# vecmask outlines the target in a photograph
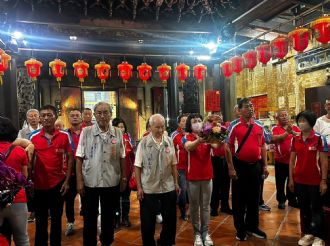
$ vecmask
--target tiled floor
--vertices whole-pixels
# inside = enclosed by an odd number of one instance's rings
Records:
[[[300,234],[299,211],[290,207],[280,211],[277,207],[275,185],[274,174],[274,170],[271,168],[271,176],[265,181],[264,194],[264,199],[268,205],[272,208],[271,212],[260,212],[260,226],[268,235],[268,240],[262,240],[254,238],[250,238],[245,242],[238,242],[235,238],[235,230],[233,224],[233,217],[225,214],[221,214],[217,217],[211,217],[210,226],[210,232],[216,246],[235,245],[254,245],[258,246],[269,245],[281,246],[290,245],[296,245]],[[116,232],[114,246],[138,245],[142,245],[140,232],[139,209],[139,205],[136,199],[136,194],[132,193],[131,217],[132,227],[128,229],[124,228]],[[178,220],[177,229],[177,236],[176,245],[182,246],[193,245],[192,227],[189,222]],[[82,246],[82,218],[77,213],[75,226],[76,232],[73,236],[65,237],[63,233],[62,242],[63,246]],[[34,225],[32,222],[29,226],[29,233],[32,245],[34,242]],[[157,238],[161,225],[157,225]],[[65,228],[65,220],[63,215],[63,232]]]

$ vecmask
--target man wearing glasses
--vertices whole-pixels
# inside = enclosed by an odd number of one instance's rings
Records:
[[[94,115],[96,119],[96,124],[83,128],[76,153],[76,163],[77,189],[80,195],[84,196],[86,213],[84,217],[83,244],[87,246],[97,246],[97,221],[99,201],[101,205],[101,232],[100,237],[101,245],[108,246],[114,241],[114,219],[116,206],[119,198],[119,191],[124,190],[127,184],[127,178],[125,175],[125,148],[123,142],[122,133],[120,129],[112,126],[110,122],[112,114],[111,107],[108,103],[100,102],[94,106]]]

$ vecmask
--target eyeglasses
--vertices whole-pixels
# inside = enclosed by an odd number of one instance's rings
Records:
[[[109,111],[105,111],[101,112],[103,111],[97,111],[99,112],[95,112],[95,115],[99,117],[103,116],[101,115],[105,116],[109,116],[110,114],[110,112]]]

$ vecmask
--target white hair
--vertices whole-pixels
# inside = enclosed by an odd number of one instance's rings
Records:
[[[102,106],[100,105],[105,105],[109,107],[109,112],[112,113],[112,109],[110,104],[106,102],[97,102],[99,103],[95,104],[94,109],[94,113],[96,111],[97,107]]]
[[[156,118],[160,118],[165,124],[165,118],[160,114],[153,114],[149,119],[149,124],[150,126],[153,125],[154,121],[155,123]]]
[[[29,109],[26,113],[26,117],[27,117],[29,113],[34,112],[39,114],[39,111],[36,109]]]

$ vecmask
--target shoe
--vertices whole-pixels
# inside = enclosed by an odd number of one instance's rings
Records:
[[[285,209],[285,202],[282,202],[278,204],[278,209],[283,209],[281,210]]]
[[[211,210],[210,215],[210,216],[215,217],[219,215],[218,211],[216,210]]]
[[[288,204],[288,206],[295,208],[299,208],[299,205],[297,201],[292,201],[294,202],[290,201]]]
[[[267,237],[266,233],[260,230],[261,229],[257,229],[252,231],[251,230],[246,232],[248,235],[257,237],[258,238],[262,239],[266,239]]]
[[[236,237],[237,240],[242,241],[246,241],[247,239],[247,235],[245,231],[240,231],[242,232],[237,232]]]
[[[260,205],[259,206],[259,210],[266,211],[270,211],[271,209],[268,205],[264,204]]]
[[[159,224],[161,224],[163,221],[162,215],[161,214],[157,214],[159,215],[156,215],[156,222]]]
[[[225,214],[233,215],[233,213],[232,208],[231,210],[228,206],[228,208],[223,208],[225,209],[221,208],[220,211],[223,213],[227,213]]]
[[[128,219],[123,219],[122,224],[126,227],[131,227],[131,223],[129,219],[127,218]]]
[[[188,221],[188,219],[186,215],[181,215],[180,218],[184,221]]]
[[[195,234],[194,245],[195,246],[203,246],[203,242],[201,237],[198,233],[196,236]]]
[[[213,246],[214,244],[213,245],[213,240],[211,238],[209,234],[207,234],[204,240],[204,246]]]
[[[314,236],[310,234],[308,234],[304,235],[298,242],[298,245],[303,246],[308,246],[314,243]]]
[[[33,212],[31,212],[27,220],[29,223],[32,222],[36,221],[35,220],[35,213]]]
[[[316,237],[315,236],[312,246],[325,246],[325,244],[324,240],[320,239],[322,238]]]
[[[69,236],[74,234],[74,224],[72,223],[67,223],[66,231],[65,232],[65,236]]]

